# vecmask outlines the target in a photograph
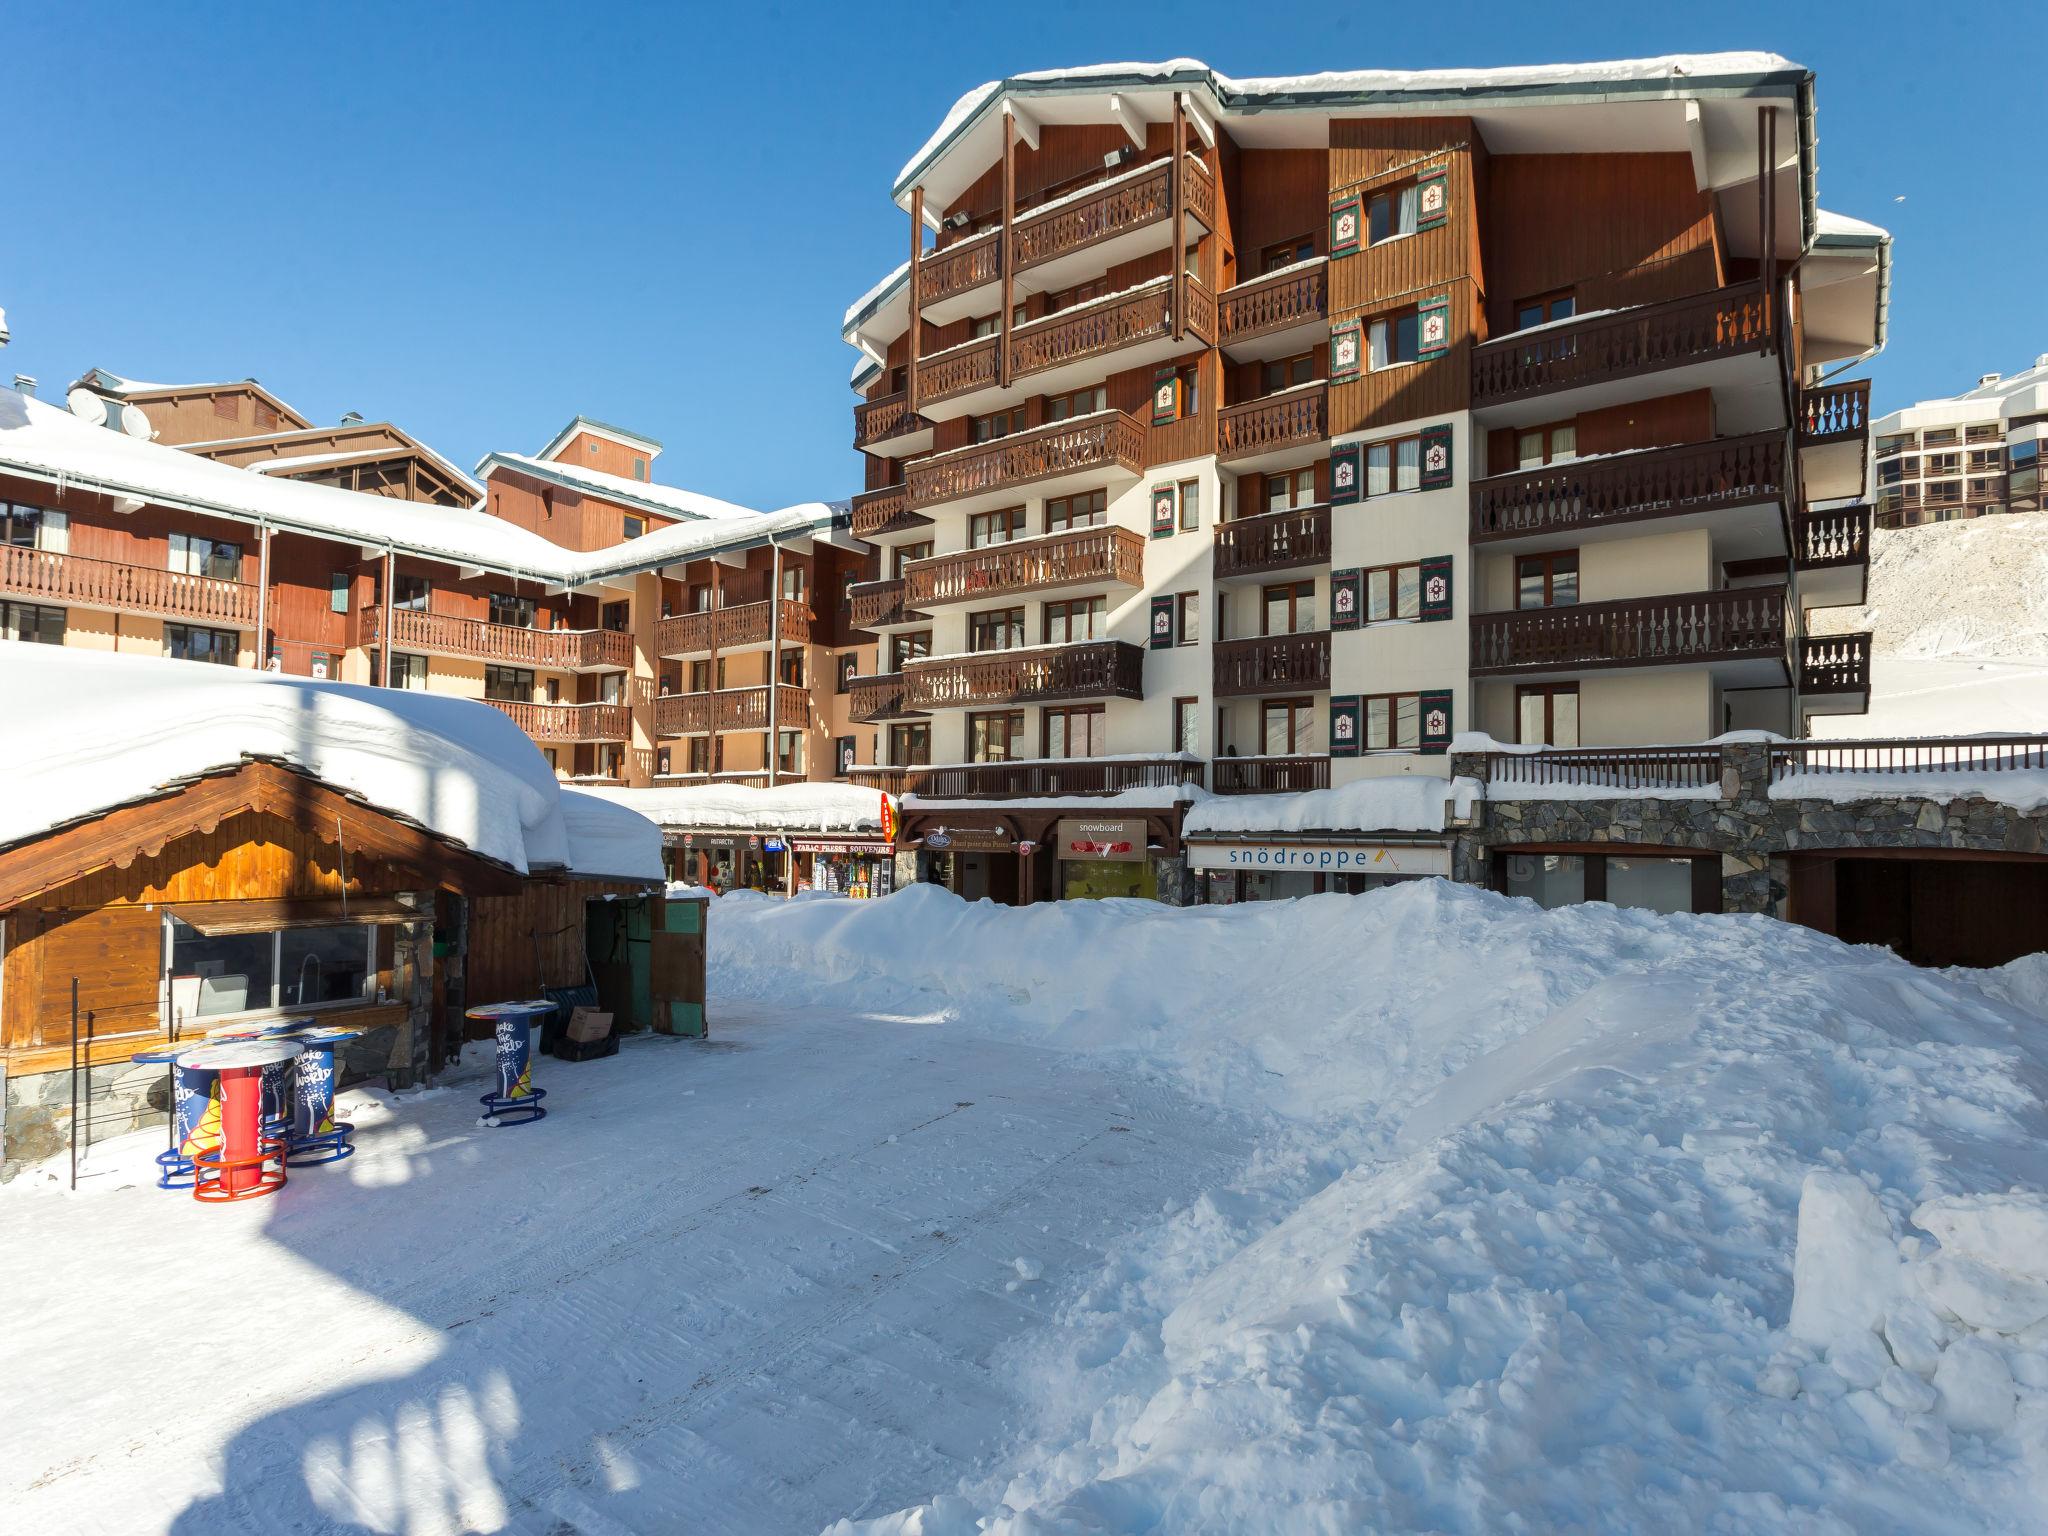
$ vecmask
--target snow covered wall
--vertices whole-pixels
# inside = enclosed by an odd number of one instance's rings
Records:
[[[917,1510],[831,1528],[864,1536],[1103,1536],[1124,1533],[1578,1530],[1887,1532],[2038,1529],[2048,1449],[2048,1215],[2039,1084],[2048,1080],[2048,958],[1989,973],[1934,973],[1767,918],[1657,916],[1594,904],[1553,911],[1434,880],[1360,896],[1185,911],[1117,900],[1002,909],[917,885],[881,902],[721,900],[710,924],[713,994],[854,1007],[1098,1053],[1171,1077],[1260,1128],[1259,1150],[1235,1182],[1139,1224],[1095,1278],[1063,1296],[1048,1323],[992,1363],[1021,1383],[1030,1408],[1008,1456]],[[1827,1294],[1848,1300],[1841,1316],[1812,1320]]]

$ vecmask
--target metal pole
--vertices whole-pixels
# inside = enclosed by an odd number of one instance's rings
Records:
[[[780,653],[781,649],[780,628],[782,597],[782,551],[779,543],[771,538],[772,560],[770,615],[771,633],[771,659],[769,695],[768,785],[772,788],[778,785],[779,747]]]
[[[383,588],[381,635],[381,684],[388,688],[391,684],[393,642],[392,623],[395,576],[395,553],[391,547],[387,546]]]
[[[70,1189],[75,1192],[77,1168],[79,1121],[79,1079],[78,982],[74,975],[71,982],[71,999],[70,1014],[71,1036],[70,1129]]]
[[[267,524],[259,523],[259,587],[257,609],[256,667],[260,670],[267,669],[270,652],[267,625],[267,602],[270,566],[270,530]]]

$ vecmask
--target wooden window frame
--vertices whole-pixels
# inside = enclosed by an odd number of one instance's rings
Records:
[[[1100,703],[1048,706],[1041,710],[1040,756],[1047,759],[1080,760],[1106,756],[1106,706]],[[1091,745],[1104,749],[1078,755],[1070,750],[1055,754],[1052,744],[1053,723],[1056,718],[1067,726],[1069,748],[1072,743],[1072,722],[1077,719],[1091,722],[1087,730]]]
[[[644,536],[647,530],[648,520],[646,516],[639,514],[623,514],[622,519],[622,539],[630,540]]]
[[[1025,712],[1020,709],[968,713],[965,719],[966,760],[970,762],[1007,762],[1021,760],[1025,725]],[[1009,722],[1012,728],[1005,730],[1006,741],[1020,750],[1011,751],[1006,748],[1005,756],[998,757],[976,756],[976,729],[997,721]]]
[[[1309,754],[1315,752],[1314,731],[1315,701],[1311,696],[1261,699],[1258,717],[1260,756]],[[1269,739],[1268,720],[1276,711],[1285,713],[1288,722],[1286,730],[1287,746],[1284,752],[1275,754],[1267,750]],[[1297,741],[1305,741],[1307,745],[1297,745]]]
[[[1099,487],[1058,497],[1047,498],[1045,502],[1045,521],[1047,534],[1107,525],[1107,489]],[[1074,514],[1074,505],[1082,502],[1090,504],[1084,517],[1077,519]]]
[[[1366,318],[1364,336],[1366,347],[1365,366],[1368,373],[1389,372],[1399,368],[1420,365],[1420,304],[1397,307]],[[1392,356],[1392,341],[1399,337],[1399,324],[1404,320],[1413,321],[1415,355],[1408,357]],[[1372,337],[1375,327],[1388,326],[1389,360],[1383,364],[1375,361]]]
[[[1422,716],[1421,695],[1419,691],[1362,695],[1360,702],[1360,735],[1362,751],[1371,755],[1418,752],[1421,747]],[[1411,744],[1402,744],[1395,740],[1402,701],[1412,701],[1414,707],[1415,741]],[[1373,708],[1375,704],[1385,704],[1388,739],[1386,744],[1375,746],[1372,739]]]
[[[1289,240],[1274,243],[1263,246],[1260,253],[1259,276],[1266,276],[1313,259],[1318,252],[1316,233],[1312,230]],[[1273,259],[1276,254],[1286,258],[1276,263]],[[1303,246],[1308,247],[1308,255],[1300,254]]]
[[[1027,536],[1028,519],[1026,506],[1019,504],[1011,507],[995,508],[969,514],[967,525],[968,547],[969,551],[995,547],[1020,540]],[[995,526],[993,519],[1001,519],[1008,530],[1005,537],[998,539],[981,539],[977,536],[982,529]]]
[[[1176,488],[1176,530],[1182,532],[1199,531],[1201,506],[1201,482],[1197,479],[1179,481]],[[1194,515],[1189,514],[1192,505]]]
[[[1316,356],[1312,350],[1279,358],[1263,360],[1258,364],[1260,389],[1258,397],[1262,398],[1315,381]],[[1270,370],[1283,370],[1279,375],[1284,381],[1275,385],[1268,382]],[[1303,374],[1301,378],[1288,378],[1287,375],[1299,368]]]
[[[1361,249],[1370,249],[1410,237],[1417,233],[1420,220],[1419,193],[1419,178],[1411,176],[1382,186],[1365,195],[1360,211],[1361,225]],[[1374,207],[1384,205],[1390,208],[1390,232],[1374,239],[1372,214]],[[1405,230],[1395,227],[1404,198],[1410,199],[1409,213],[1413,223]]]
[[[1514,699],[1516,742],[1521,745],[1550,745],[1568,749],[1580,746],[1580,740],[1564,743],[1555,742],[1556,729],[1555,700],[1562,695],[1570,695],[1575,701],[1575,737],[1582,737],[1583,715],[1579,707],[1582,703],[1578,681],[1520,684],[1516,685]],[[1541,742],[1531,742],[1523,734],[1523,700],[1537,697],[1543,698],[1543,729]]]
[[[1302,510],[1323,504],[1316,466],[1311,465],[1270,472],[1263,477],[1260,495],[1260,506],[1263,514],[1280,514]],[[1286,486],[1290,503],[1284,507],[1273,506],[1273,492],[1276,486]],[[1301,476],[1307,476],[1309,498],[1306,502],[1294,498]]]
[[[1066,644],[1107,638],[1107,600],[1103,594],[1045,601],[1041,610],[1041,633],[1043,645]],[[1088,634],[1077,636],[1073,632],[1073,618],[1077,611],[1089,615]],[[1054,638],[1054,621],[1056,612],[1065,622],[1068,633],[1061,639]]]
[[[1173,594],[1174,646],[1197,646],[1201,642],[1200,609],[1201,593],[1197,590]],[[1190,614],[1194,620],[1190,624]]]
[[[893,722],[889,728],[889,741],[892,766],[924,766],[930,764],[931,730],[930,722]],[[921,735],[922,746],[913,745]]]
[[[971,654],[999,654],[1005,651],[1028,647],[1024,605],[1015,605],[1003,608],[983,610],[968,614],[968,649]],[[976,643],[977,635],[999,621],[1006,632],[1017,637],[1009,644],[998,647],[983,647]]]
[[[1360,491],[1361,499],[1413,493],[1421,489],[1421,473],[1422,441],[1420,433],[1408,433],[1399,436],[1368,441],[1360,444],[1361,484]],[[1376,492],[1371,488],[1373,451],[1384,448],[1387,456],[1388,486]],[[1402,462],[1400,451],[1403,444],[1414,444],[1415,485],[1399,484]]]
[[[1514,555],[1511,575],[1516,612],[1531,612],[1563,606],[1576,606],[1582,599],[1580,579],[1579,549],[1575,548],[1522,553]],[[1524,563],[1540,565],[1543,571],[1543,603],[1525,606],[1522,601],[1522,578]],[[1556,579],[1564,560],[1569,560],[1573,578],[1571,603],[1561,604],[1555,601]]]
[[[1303,629],[1296,622],[1302,603],[1306,602],[1311,609],[1310,617],[1314,618],[1315,586],[1313,579],[1262,585],[1259,590],[1260,638],[1272,638],[1317,632],[1314,627]],[[1282,593],[1286,594],[1289,627],[1280,631],[1272,631],[1269,627],[1273,596]]]
[[[1421,562],[1400,562],[1392,564],[1364,568],[1361,573],[1361,589],[1363,600],[1363,623],[1369,627],[1376,624],[1419,621],[1421,617]],[[1390,612],[1385,618],[1372,618],[1372,578],[1386,575],[1389,584]],[[1414,574],[1414,613],[1406,614],[1399,613],[1400,573],[1411,570]]]
[[[1172,699],[1171,711],[1172,751],[1200,756],[1201,700],[1194,696],[1178,696]],[[1186,742],[1182,726],[1191,720],[1196,735],[1193,743]]]
[[[1512,334],[1577,316],[1576,293],[1575,287],[1567,286],[1537,293],[1516,301],[1511,312],[1516,322]],[[1521,322],[1522,312],[1533,307],[1540,309],[1543,317],[1524,326]],[[1552,311],[1559,302],[1569,302],[1574,312],[1569,316],[1554,315]]]

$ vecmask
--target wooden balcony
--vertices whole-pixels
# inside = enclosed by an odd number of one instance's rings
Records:
[[[1327,328],[1328,262],[1322,261],[1240,283],[1219,295],[1221,346],[1239,361],[1282,355],[1297,332]]]
[[[1132,416],[1120,411],[1108,411],[1039,428],[912,462],[908,467],[909,507],[922,509],[986,494],[1006,494],[1023,486],[1061,476],[1121,471],[1135,477],[1143,472],[1146,432]]]
[[[908,774],[918,771],[914,768],[885,765],[855,765],[844,777],[854,786],[896,796],[903,794]]]
[[[1761,432],[1745,436],[1559,463],[1477,481],[1470,488],[1470,537],[1473,543],[1541,538],[1549,535],[1576,536],[1608,526],[1783,500],[1785,444],[1783,432]]]
[[[907,486],[897,485],[857,495],[850,500],[850,530],[857,539],[872,540],[895,534],[914,533],[931,528],[931,519],[910,512]]]
[[[773,627],[779,618],[781,643],[800,645],[809,643],[811,613],[804,602],[785,599],[778,602],[757,601],[679,615],[657,621],[655,637],[657,654],[668,659],[719,651],[758,649],[771,645],[777,637]]]
[[[906,705],[906,679],[901,672],[853,678],[849,688],[849,714],[855,724],[914,717],[919,713]]]
[[[1575,749],[1548,748],[1537,752],[1496,752],[1486,754],[1488,784],[1537,791],[1532,795],[1511,794],[1509,798],[1544,798],[1544,791],[1586,788],[1610,789],[1619,794],[1649,790],[1678,791],[1719,787],[1723,757],[1719,746],[1676,746],[1672,747]]]
[[[1329,787],[1330,760],[1328,756],[1303,754],[1248,757],[1225,757],[1214,760],[1213,792],[1220,795],[1298,792]]]
[[[1327,630],[1221,641],[1213,647],[1213,691],[1218,698],[1324,691],[1330,687],[1330,637]]]
[[[1800,642],[1799,690],[1802,709],[1809,714],[1859,714],[1868,713],[1872,635],[1869,631],[1841,634],[1803,637]]]
[[[1870,385],[1869,380],[1856,380],[1802,391],[1800,419],[1797,428],[1800,445],[1805,446],[1845,440],[1860,440],[1867,434],[1869,426],[1868,404]]]
[[[1240,461],[1297,448],[1310,448],[1323,442],[1329,436],[1325,384],[1318,382],[1225,408],[1219,414],[1218,458],[1222,461]]]
[[[575,704],[488,700],[484,701],[508,715],[527,734],[538,743],[551,745],[590,742],[624,742],[631,737],[630,709],[626,704],[600,703]]]
[[[1218,524],[1215,529],[1213,571],[1216,580],[1330,564],[1331,555],[1330,509],[1326,504],[1240,518]]]
[[[1476,410],[1572,388],[1617,381],[1683,366],[1774,351],[1776,344],[1775,326],[1765,294],[1754,284],[1742,284],[1529,330],[1476,346],[1471,353],[1471,405]]]
[[[856,629],[870,631],[927,622],[929,615],[905,607],[906,581],[900,579],[856,583],[851,588],[851,624]]]
[[[909,409],[907,392],[898,391],[889,395],[860,403],[855,408],[855,446],[857,450],[897,457],[927,449],[931,445],[932,424]]]
[[[258,588],[253,584],[180,573],[153,567],[0,544],[0,593],[42,604],[83,607],[152,616],[216,627],[249,630],[256,626]]]
[[[1203,763],[1183,754],[1152,758],[1080,758],[856,769],[855,782],[890,788],[892,793],[917,795],[934,800],[973,799],[1001,800],[1072,795],[1108,795],[1138,787],[1171,787],[1203,784]]]
[[[654,732],[659,738],[733,731],[765,731],[771,729],[803,729],[809,722],[809,696],[806,688],[785,684],[778,686],[777,718],[771,723],[770,690],[764,685],[705,692],[662,694],[654,698]]]
[[[1798,589],[1801,605],[1809,607],[1863,604],[1867,597],[1868,567],[1874,511],[1868,503],[1822,510],[1800,509],[1792,520],[1793,562],[1799,578]]]
[[[913,561],[904,566],[904,601],[922,610],[945,605],[1070,588],[1112,585],[1142,587],[1145,537],[1128,527],[1103,526],[1071,530]]]
[[[1143,649],[1127,642],[1099,640],[940,659],[922,659],[905,665],[906,705],[915,710],[967,708],[1070,699],[1142,698]]]
[[[1773,585],[1474,615],[1471,621],[1470,672],[1476,676],[1578,671],[1626,666],[1665,666],[1722,663],[1762,663],[1758,673],[1775,686],[1787,683],[1787,588]]]
[[[630,670],[634,648],[630,633],[603,629],[534,629],[397,607],[391,613],[394,650],[477,660],[537,669],[590,672]],[[381,643],[383,611],[379,605],[362,609],[362,644],[373,647]]]

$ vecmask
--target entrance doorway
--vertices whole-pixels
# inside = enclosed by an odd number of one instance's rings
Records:
[[[1853,943],[1882,944],[1917,965],[1988,968],[2048,948],[2048,858],[1918,852],[1907,855],[1841,853],[1792,855],[1789,913],[1793,920]]]
[[[952,890],[967,901],[987,899],[1002,905],[1017,905],[1019,885],[1019,856],[1012,852],[963,852],[952,855]]]

